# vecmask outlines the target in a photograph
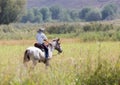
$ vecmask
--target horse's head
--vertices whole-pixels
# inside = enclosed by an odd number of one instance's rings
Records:
[[[58,39],[55,39],[51,42],[55,43],[53,45],[55,49],[56,50],[60,53],[62,53],[62,49],[60,43],[61,45],[59,37]]]

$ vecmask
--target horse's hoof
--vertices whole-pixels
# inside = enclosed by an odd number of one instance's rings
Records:
[[[42,60],[37,61],[40,63],[41,61]]]
[[[44,63],[47,63],[48,59],[46,59],[45,58]]]
[[[44,60],[44,63],[46,63],[46,60]]]

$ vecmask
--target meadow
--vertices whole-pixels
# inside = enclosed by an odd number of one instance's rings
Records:
[[[45,69],[45,65],[42,63],[38,63],[34,70],[32,70],[24,68],[23,63],[23,56],[24,52],[27,47],[32,45],[36,41],[34,40],[1,40],[0,43],[0,70],[0,85],[120,85],[120,42],[113,42],[109,41],[103,42],[82,42],[78,39],[61,39],[61,45],[63,49],[63,53],[59,55],[53,57],[51,61],[50,60],[51,65],[52,66],[47,69]],[[29,66],[32,65],[30,61]],[[56,51],[53,53],[56,54]]]
[[[62,23],[43,23],[39,24],[35,23],[28,23],[24,24],[18,23],[14,23],[7,25],[0,25],[0,79],[0,85],[120,85],[120,24],[120,20],[116,20],[118,21],[100,22],[86,22],[66,23],[68,22]],[[57,37],[61,38],[61,44],[63,49],[63,53],[59,55],[56,55],[57,52],[55,50],[54,55],[55,55],[51,61],[50,60],[51,65],[52,66],[47,69],[45,69],[45,65],[42,63],[38,63],[34,70],[26,69],[23,64],[23,58],[24,52],[27,47],[32,46],[36,42],[35,39],[36,32],[40,27],[44,27],[46,28],[46,32],[48,39],[52,39]],[[31,63],[30,61],[29,66],[30,67],[32,62]]]

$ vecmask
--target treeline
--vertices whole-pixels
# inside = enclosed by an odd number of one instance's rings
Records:
[[[118,6],[115,4],[108,4],[106,5],[102,8],[98,8],[86,7],[81,9],[75,10],[77,9],[72,10],[74,9],[67,9],[57,6],[48,7],[38,8],[26,9],[26,0],[0,0],[0,24],[7,24],[17,22],[27,23],[28,22],[34,23],[51,22],[67,22],[84,21],[94,21],[107,20],[111,20],[120,18],[120,12],[119,8],[120,6]]]
[[[109,4],[107,5],[106,5],[102,8],[98,8],[86,7],[79,10],[65,9],[61,7],[57,6],[53,6],[48,8],[48,7],[39,8],[35,8],[29,9],[28,10],[25,16],[23,16],[22,20],[20,21],[24,23],[29,22],[34,23],[38,22],[36,23],[47,22],[62,22],[66,21],[64,22],[80,21],[93,21],[108,20],[112,20],[120,17],[119,7],[117,5],[113,4]]]

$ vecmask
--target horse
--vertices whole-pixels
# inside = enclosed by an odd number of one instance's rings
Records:
[[[24,65],[27,67],[27,61],[28,63],[31,59],[32,60],[33,66],[33,68],[36,66],[37,62],[43,62],[46,66],[47,67],[50,65],[49,62],[50,59],[52,59],[53,51],[56,50],[59,52],[57,53],[62,53],[62,49],[60,43],[60,39],[59,38],[57,39],[52,40],[52,43],[51,41],[49,45],[48,43],[48,53],[49,55],[47,61],[45,61],[45,52],[41,50],[41,49],[34,46],[31,46],[26,49],[24,53],[24,57],[23,60]]]

